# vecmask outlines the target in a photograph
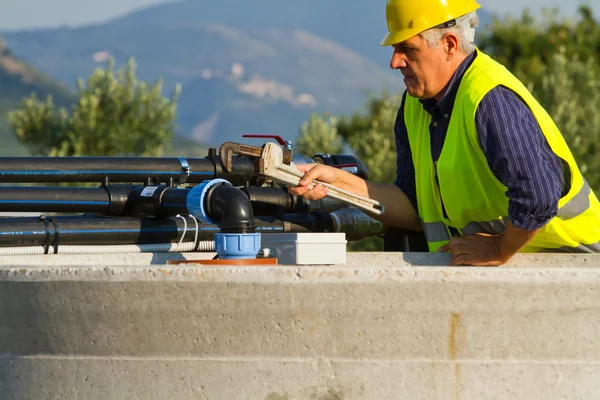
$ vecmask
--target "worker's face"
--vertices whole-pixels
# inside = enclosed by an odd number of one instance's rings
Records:
[[[447,83],[447,67],[448,55],[445,46],[441,44],[434,48],[430,47],[426,40],[418,35],[403,42],[393,45],[394,51],[390,64],[390,67],[395,70],[400,70],[404,77],[404,81],[409,95],[423,100],[435,97],[442,91]]]

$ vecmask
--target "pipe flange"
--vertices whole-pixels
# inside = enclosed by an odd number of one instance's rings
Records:
[[[209,223],[213,225],[218,225],[218,222],[210,218],[204,204],[205,198],[209,192],[210,189],[215,186],[221,184],[232,186],[230,182],[224,179],[217,178],[209,181],[204,181],[200,184],[190,189],[186,198],[186,206],[190,215],[192,215],[204,223]]]

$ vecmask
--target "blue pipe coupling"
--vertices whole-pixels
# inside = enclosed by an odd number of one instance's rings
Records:
[[[211,187],[220,184],[224,184],[232,186],[230,182],[224,179],[215,179],[204,181],[200,184],[190,189],[186,198],[186,206],[190,214],[197,218],[202,222],[214,225],[218,225],[218,222],[214,220],[209,216],[205,206],[205,199]]]
[[[217,233],[214,235],[215,247],[219,259],[255,259],[261,247],[261,233],[243,234],[221,233]]]
[[[261,233],[215,233],[214,237],[215,247],[217,254],[220,259],[245,259],[256,258],[261,246]],[[222,179],[212,179],[214,180],[205,181],[191,189],[188,194],[186,200],[186,206],[189,213],[203,222],[221,227],[220,225],[222,221],[216,221],[206,209],[206,198],[213,186],[223,184],[232,186],[229,181]]]

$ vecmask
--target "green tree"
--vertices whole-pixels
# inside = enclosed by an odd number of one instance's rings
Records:
[[[553,57],[547,72],[541,83],[534,91],[540,101],[546,108],[563,134],[572,151],[581,171],[597,194],[600,189],[600,161],[599,157],[600,143],[600,70],[594,65],[595,61],[591,58],[584,62],[579,59],[577,55],[569,57],[565,48],[561,48]]]
[[[589,7],[583,6],[579,8],[579,19],[575,21],[567,19],[560,19],[556,10],[546,10],[541,21],[536,20],[527,10],[518,18],[508,16],[502,19],[495,17],[490,29],[483,33],[478,44],[483,51],[488,53],[504,65],[520,79],[525,82],[538,86],[552,65],[553,56],[563,49],[568,59],[576,55],[583,62],[592,59],[597,61],[600,54],[600,28]]]
[[[9,122],[19,141],[25,145],[33,155],[54,156],[161,156],[171,139],[175,130],[176,106],[180,90],[178,85],[170,99],[162,95],[162,80],[150,85],[136,78],[137,67],[134,59],[129,59],[128,63],[116,72],[114,60],[110,60],[105,68],[97,68],[85,82],[81,78],[77,82],[79,99],[72,107],[70,114],[65,107],[56,108],[51,95],[43,101],[38,101],[35,94],[25,99],[20,107],[9,114]]]
[[[395,141],[393,133],[393,129],[402,94],[384,94],[381,98],[371,97],[366,104],[366,111],[357,111],[350,115],[337,118],[331,117],[327,113],[323,115],[313,114],[310,120],[303,123],[295,146],[298,152],[305,154],[313,154],[329,148],[328,152],[341,151],[348,145],[353,153],[364,162],[369,171],[369,180],[376,182],[391,182],[395,180],[396,162]]]
[[[357,111],[348,117],[341,118],[338,127],[339,134],[355,153],[358,158],[365,163],[369,171],[369,180],[375,182],[385,182],[390,183],[395,180],[396,166],[396,153],[394,133],[394,126],[397,114],[401,101],[402,94],[390,94],[384,93],[381,98],[371,97],[367,103],[366,112]]]
[[[344,144],[342,139],[337,132],[337,118],[324,114],[323,117],[313,112],[310,119],[302,124],[300,131],[300,135],[294,145],[294,153],[305,155],[310,157],[318,153],[341,154],[344,150]]]

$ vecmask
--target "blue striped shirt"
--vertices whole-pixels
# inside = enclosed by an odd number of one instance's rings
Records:
[[[506,194],[509,199],[508,216],[516,227],[531,231],[540,228],[556,215],[558,202],[566,188],[562,161],[550,149],[536,119],[528,107],[517,94],[505,87],[499,86],[489,91],[479,104],[476,114],[476,127],[481,147],[490,168],[497,179],[508,188]],[[475,51],[463,61],[449,82],[446,92],[439,102],[434,99],[421,101],[425,110],[433,117],[430,126],[431,155],[434,161],[439,158],[446,135],[454,103],[461,79],[476,56]],[[415,172],[404,117],[405,92],[396,120],[394,129],[397,153],[397,177],[395,183],[409,198],[417,211]]]

